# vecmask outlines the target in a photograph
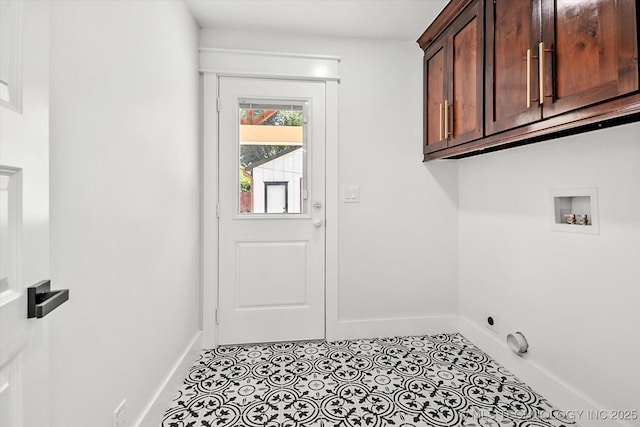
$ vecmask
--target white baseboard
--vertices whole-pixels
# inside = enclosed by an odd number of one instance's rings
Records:
[[[485,328],[481,327],[461,315],[459,321],[459,332],[499,363],[510,371],[517,377],[547,399],[556,407],[570,416],[574,416],[577,423],[583,427],[633,427],[630,423],[607,420],[598,420],[594,419],[598,413],[605,414],[612,414],[609,410],[583,394],[550,372],[525,357],[521,357],[513,353],[505,343],[496,335]]]
[[[365,338],[418,335],[429,335],[441,333],[449,333],[458,332],[459,328],[458,321],[458,315],[442,315],[440,316],[430,316],[403,318],[373,319],[359,320],[340,320],[335,327],[335,336],[327,336],[328,341]]]
[[[194,364],[202,348],[202,332],[198,331],[189,343],[186,348],[174,364],[160,384],[153,396],[136,421],[131,425],[134,427],[159,427],[162,423],[162,419],[166,410],[171,406],[171,403],[177,391],[186,377],[189,370]]]

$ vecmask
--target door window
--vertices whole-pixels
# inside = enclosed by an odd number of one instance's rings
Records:
[[[15,254],[17,246],[16,235],[18,225],[16,221],[17,211],[17,204],[16,171],[11,169],[0,167],[0,301],[18,293],[18,289],[16,277],[16,263]]]
[[[239,174],[238,189],[238,210],[240,214],[300,214],[306,212],[307,188],[307,153],[305,129],[305,103],[262,101],[252,102],[242,100],[239,104],[238,161]]]
[[[10,266],[9,253],[10,246],[9,239],[9,177],[3,174],[0,174],[0,296],[4,291],[9,289],[9,264]]]

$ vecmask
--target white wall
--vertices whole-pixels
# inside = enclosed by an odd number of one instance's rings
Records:
[[[141,1],[129,2],[101,1],[52,1],[51,46],[51,275],[58,288],[70,288],[70,302],[51,317],[52,367],[52,427],[111,427],[112,413],[121,400],[127,398],[127,425],[134,426],[165,376],[199,330],[199,177],[197,37],[198,28],[182,1]]]
[[[414,42],[321,38],[203,29],[201,33],[201,46],[206,47],[334,55],[340,56],[339,113],[339,161],[338,170],[340,186],[355,185],[360,186],[360,204],[348,204],[330,200],[326,203],[339,203],[339,312],[341,337],[393,335],[437,331],[454,326],[457,306],[457,167],[455,163],[434,162],[426,164],[421,163],[422,102],[421,51]]]
[[[529,380],[549,389],[541,390],[565,410],[576,409],[567,393],[553,392],[551,384],[540,380],[545,376],[575,389],[598,409],[638,409],[640,366],[637,362],[640,346],[638,302],[640,298],[640,222],[637,214],[640,210],[640,124],[632,124],[461,160],[459,165],[460,243],[460,313],[470,324],[462,330],[489,352],[494,347],[501,362],[508,364],[518,374],[534,373]],[[600,235],[591,235],[551,231],[550,189],[598,187]],[[530,351],[523,360],[501,350],[488,339],[483,317],[488,311],[498,316],[498,333],[495,337],[503,343],[507,333],[521,330],[530,342]],[[640,420],[628,425],[640,425]]]

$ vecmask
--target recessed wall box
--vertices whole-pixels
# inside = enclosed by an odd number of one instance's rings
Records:
[[[564,189],[550,190],[552,213],[552,230],[557,231],[571,232],[589,234],[599,234],[598,196],[596,187],[589,188]]]

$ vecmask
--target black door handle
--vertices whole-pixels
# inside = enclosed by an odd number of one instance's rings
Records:
[[[44,280],[31,287],[27,288],[28,311],[27,309],[28,318],[41,318],[45,316],[69,299],[69,290],[67,289],[55,291],[50,291],[50,280]]]

